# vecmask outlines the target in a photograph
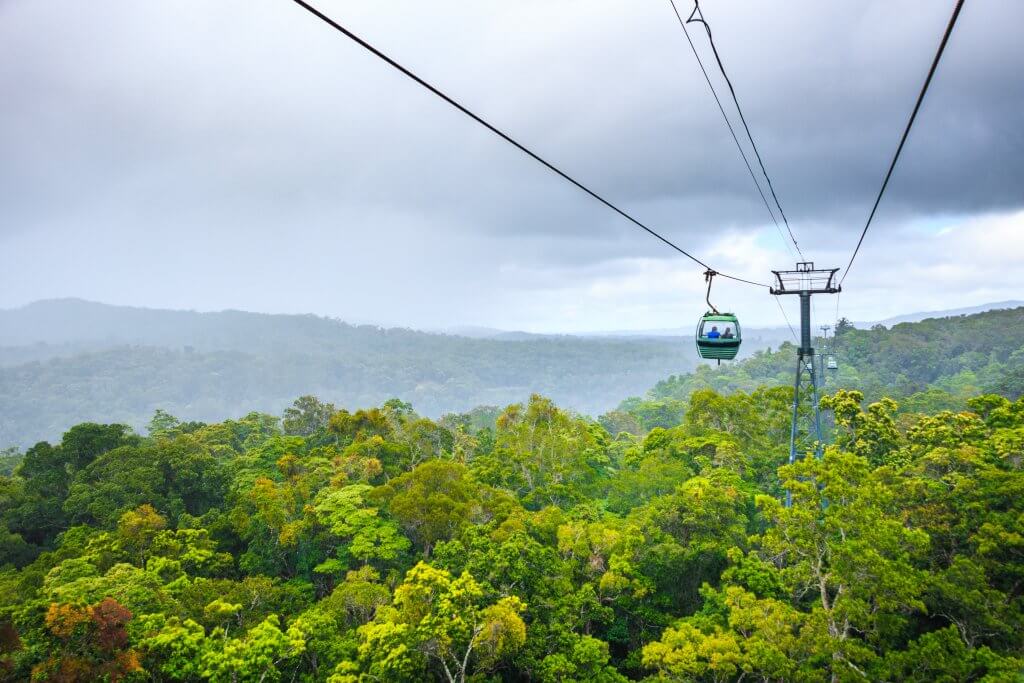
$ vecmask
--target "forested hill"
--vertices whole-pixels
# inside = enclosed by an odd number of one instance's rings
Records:
[[[117,421],[141,429],[159,407],[190,420],[213,420],[257,410],[279,413],[298,396],[312,393],[341,407],[376,405],[394,396],[410,402],[423,414],[433,416],[483,405],[503,405],[524,400],[533,392],[543,393],[578,411],[597,414],[614,407],[623,396],[639,393],[666,376],[695,367],[692,341],[673,338],[624,339],[547,336],[517,340],[479,339],[365,325],[359,326],[310,315],[269,315],[239,312],[204,313],[124,308],[73,300],[40,302],[21,309],[0,312],[0,410],[0,448],[56,438],[70,426],[82,421]]]
[[[403,348],[414,342],[428,351],[437,350],[450,340],[444,336],[397,328],[385,328],[369,325],[352,325],[338,320],[311,315],[272,315],[233,310],[213,312],[153,309],[111,305],[75,299],[60,299],[36,302],[21,308],[0,311],[0,347],[50,347],[49,351],[59,353],[61,348],[90,349],[127,345],[173,348],[191,347],[198,351],[270,352],[284,350],[295,353],[313,352],[346,353],[386,352]]]
[[[1024,394],[1024,307],[968,315],[897,324],[888,329],[881,324],[862,331],[843,323],[834,339],[815,341],[820,356],[828,349],[838,362],[837,371],[825,371],[827,392],[842,388],[856,388],[872,401],[884,395],[901,399],[901,404],[906,411],[929,411],[965,408],[967,399],[985,391],[1015,398]],[[676,412],[695,391],[708,388],[727,393],[738,390],[751,391],[761,386],[790,386],[795,368],[795,347],[787,342],[777,350],[758,351],[751,358],[723,367],[700,366],[692,373],[672,376],[655,384],[644,396],[625,400],[619,410],[657,422],[658,416]]]
[[[55,439],[71,425],[84,421],[121,422],[140,430],[159,407],[189,420],[214,420],[258,410],[278,414],[299,395],[314,394],[341,407],[375,406],[394,396],[412,403],[419,413],[434,417],[483,405],[501,406],[525,400],[532,392],[549,396],[568,408],[595,416],[613,409],[624,396],[641,395],[668,405],[671,413],[697,388],[710,387],[724,391],[791,382],[794,351],[788,344],[777,351],[756,352],[768,341],[749,333],[743,346],[750,359],[717,369],[697,365],[691,338],[531,336],[515,340],[462,337],[347,323],[309,315],[270,315],[241,312],[202,313],[117,307],[75,300],[57,300],[0,313],[0,446],[27,446],[41,439]],[[887,392],[904,398],[927,391],[904,402],[906,406],[959,407],[970,393],[983,389],[1013,396],[1020,392],[1022,356],[1012,354],[1024,346],[1023,308],[867,330],[842,331],[837,347],[840,370],[830,386],[861,387],[870,398]]]
[[[485,328],[456,328],[453,333],[428,332],[402,328],[350,324],[340,320],[308,314],[269,314],[232,310],[213,312],[154,309],[111,305],[77,299],[42,300],[16,309],[0,310],[0,366],[125,346],[141,346],[181,350],[186,347],[198,352],[233,351],[256,354],[304,353],[361,355],[404,354],[413,351],[422,356],[462,355],[484,349],[495,352],[516,347],[498,342],[534,342],[538,346],[605,341],[633,341],[653,339],[673,345],[687,334],[662,331],[631,333],[619,332],[602,335],[539,335]],[[748,329],[748,347],[755,349],[780,343],[782,332],[775,328],[766,330]]]

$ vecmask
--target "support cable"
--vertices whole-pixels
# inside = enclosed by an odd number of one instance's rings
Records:
[[[834,323],[834,328],[836,331],[833,337],[833,353],[838,354],[839,337],[838,333],[839,325],[840,303],[841,291],[836,294],[835,320]]]
[[[799,345],[799,340],[795,331],[779,299],[780,298],[776,296],[772,298],[776,301],[776,302],[791,333],[795,342]]]
[[[573,185],[674,250],[707,269],[712,269],[709,265],[663,236],[582,183],[543,158],[442,91],[414,73],[311,5],[303,0],[292,0],[298,5],[351,40],[473,120]],[[769,285],[726,274],[719,271],[719,275],[732,280],[769,289]]]
[[[882,185],[848,264],[840,281],[840,285],[844,282],[857,255],[880,203],[909,134],[923,101],[962,8],[965,0],[957,0],[956,4],[926,78],[888,170],[884,178]]]
[[[737,97],[736,93],[715,45],[710,27],[704,17],[699,5],[699,0],[694,0],[694,9],[684,23],[675,5],[675,0],[669,0],[678,16],[689,41],[689,35],[686,29],[686,23],[699,23],[703,25],[707,34],[709,43],[721,73],[726,83],[743,126],[770,191],[779,214],[782,218],[789,236],[802,260],[806,260],[799,246],[786,217],[748,125]],[[701,70],[705,69],[701,63]]]
[[[682,17],[674,1],[669,0],[676,17],[688,42],[728,129],[746,167],[780,237],[789,250],[789,244],[782,232],[778,221],[756,176],[745,152],[725,111],[721,101],[689,33],[686,27],[686,22]]]

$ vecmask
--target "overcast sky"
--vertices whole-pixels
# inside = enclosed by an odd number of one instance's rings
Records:
[[[350,320],[428,328],[467,325],[546,331],[690,327],[704,308],[701,270],[394,71],[288,0],[47,0],[0,1],[0,308],[63,295],[148,307],[318,313]],[[494,0],[414,2],[318,0],[324,11],[717,269],[760,281],[795,260],[771,222],[666,0]],[[702,6],[801,249],[820,266],[846,265],[951,12],[953,1],[705,0]],[[860,320],[1024,297],[1024,52],[1019,46],[1024,4],[1016,0],[968,1],[880,210],[839,302],[841,314]],[[781,312],[764,290],[725,281],[715,287],[714,303],[735,310],[747,325],[781,325]],[[818,318],[834,317],[835,298],[818,298]],[[702,31],[690,30],[707,62],[711,57]]]

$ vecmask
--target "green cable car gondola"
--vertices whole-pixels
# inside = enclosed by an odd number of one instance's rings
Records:
[[[697,351],[702,359],[731,360],[735,358],[739,350],[741,342],[741,332],[738,318],[730,313],[720,313],[716,311],[709,311],[703,315],[697,327],[696,338]]]
[[[697,351],[700,357],[704,359],[714,359],[720,364],[721,360],[731,360],[735,358],[738,352],[742,341],[741,330],[738,318],[730,313],[721,313],[710,302],[710,291],[712,279],[717,273],[709,269],[705,274],[708,287],[706,299],[710,310],[702,316],[698,324],[695,335]]]

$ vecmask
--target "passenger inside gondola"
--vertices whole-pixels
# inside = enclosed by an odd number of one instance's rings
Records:
[[[721,335],[718,331],[717,326],[713,326],[711,330],[707,333],[706,337],[709,339],[717,339],[721,337]]]
[[[732,332],[730,327],[727,327],[722,335],[722,339],[732,339],[734,338],[734,334]]]

